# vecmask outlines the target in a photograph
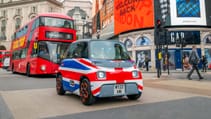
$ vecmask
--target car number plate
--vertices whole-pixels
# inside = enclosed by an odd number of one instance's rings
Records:
[[[125,85],[123,84],[117,84],[115,85],[114,86],[114,95],[121,95],[125,94]]]

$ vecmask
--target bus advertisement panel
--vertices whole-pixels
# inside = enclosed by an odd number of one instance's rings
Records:
[[[11,69],[13,73],[17,72],[21,73],[25,73],[29,76],[33,75],[46,74],[55,74],[57,71],[59,64],[60,61],[63,57],[63,55],[66,49],[70,44],[71,43],[76,40],[76,31],[74,28],[74,20],[66,15],[58,14],[52,13],[54,14],[40,14],[26,25],[24,26],[16,32],[15,33],[13,37],[13,40],[11,44],[12,57],[11,62]]]

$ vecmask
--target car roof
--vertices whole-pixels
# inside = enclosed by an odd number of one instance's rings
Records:
[[[116,40],[112,40],[98,39],[80,39],[74,42],[75,43],[80,42],[84,42],[97,41],[107,41],[118,42],[120,42]]]

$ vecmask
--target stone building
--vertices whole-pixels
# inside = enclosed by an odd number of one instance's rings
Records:
[[[63,13],[67,14],[67,15],[72,17],[75,21],[75,24],[77,32],[77,37],[78,39],[91,37],[92,29],[91,19],[92,15],[92,2],[89,0],[64,0],[63,3]]]
[[[62,10],[62,3],[59,2],[54,0],[1,0],[0,3],[0,45],[4,46],[7,50],[10,49],[11,37],[14,32],[23,25],[30,21],[33,18],[38,14],[40,13],[53,12],[61,12]]]
[[[43,13],[55,12],[59,13],[66,14],[72,17],[76,20],[77,32],[78,38],[82,38],[82,33],[86,33],[84,29],[89,27],[82,27],[86,24],[91,25],[87,23],[89,23],[91,18],[91,14],[92,2],[89,0],[0,0],[0,48],[9,50],[10,49],[11,39],[12,34],[19,28],[28,22],[38,14]],[[89,31],[90,34],[87,35],[90,35],[92,31]]]

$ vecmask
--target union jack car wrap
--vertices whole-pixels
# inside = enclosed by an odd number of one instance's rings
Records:
[[[87,58],[81,57],[69,58],[64,59],[61,63],[57,76],[57,90],[58,94],[64,94],[67,90],[77,95],[81,96],[81,101],[85,104],[92,104],[95,98],[122,96],[126,96],[130,99],[137,99],[141,96],[143,88],[143,84],[142,75],[140,71],[136,68],[133,61],[127,58],[125,59],[114,59],[104,58],[100,59],[96,58],[91,58],[91,55],[88,50],[92,51],[89,45],[89,42],[95,42],[93,41],[86,40],[84,41],[78,41],[75,43],[79,43],[83,42],[87,43],[88,53]],[[119,42],[115,41],[114,44],[120,44]],[[102,41],[105,42],[114,42],[112,41]],[[70,51],[75,52],[72,51],[70,45]],[[121,43],[121,47],[123,47]],[[99,41],[94,41],[97,42]]]

